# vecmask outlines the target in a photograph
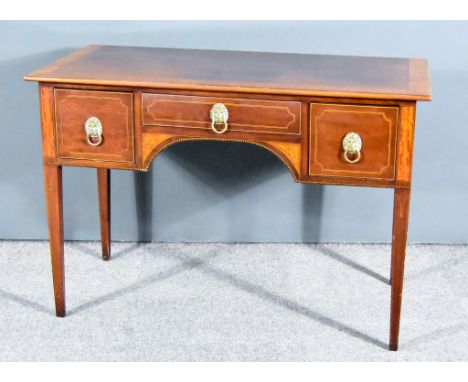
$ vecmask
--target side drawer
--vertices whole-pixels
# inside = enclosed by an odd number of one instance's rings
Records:
[[[250,99],[238,99],[214,97],[189,96],[165,94],[142,93],[142,115],[143,125],[153,125],[178,128],[204,130],[211,130],[210,110],[214,104],[221,103],[225,105],[229,114],[226,136],[231,132],[243,132],[294,135],[300,135],[301,119],[301,103],[294,101]]]
[[[309,175],[364,178],[369,179],[383,179],[390,180],[394,179],[395,171],[396,140],[399,108],[395,106],[351,105],[311,103],[310,108]]]
[[[128,92],[97,91],[62,89],[54,89],[57,156],[62,158],[93,160],[130,163],[134,163],[134,138],[133,115],[133,93]],[[89,142],[85,127],[86,121],[95,116],[102,129],[102,142],[97,145],[92,145],[93,141]]]

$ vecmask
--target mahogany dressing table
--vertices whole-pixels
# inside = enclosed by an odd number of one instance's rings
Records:
[[[265,149],[278,157],[287,166],[295,182],[319,184],[394,188],[394,204],[391,261],[391,308],[389,348],[397,351],[409,210],[416,101],[432,99],[426,60],[292,54],[103,46],[89,46],[24,77],[39,83],[44,171],[56,316],[65,317],[64,252],[62,197],[62,166],[75,166],[97,168],[97,174],[103,259],[110,259],[110,169],[147,171],[154,158],[165,148],[178,142],[190,140],[210,140],[249,143]]]

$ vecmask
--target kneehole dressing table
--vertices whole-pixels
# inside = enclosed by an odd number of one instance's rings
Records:
[[[250,143],[265,149],[278,157],[287,166],[295,182],[319,184],[394,188],[394,205],[391,262],[391,307],[389,348],[397,351],[409,211],[416,100],[431,100],[427,63],[420,59],[381,58],[293,54],[104,46],[89,46],[30,74],[25,79],[39,82],[44,172],[56,315],[65,317],[64,252],[62,193],[62,166],[75,166],[97,168],[97,174],[103,259],[110,259],[110,169],[147,171],[154,158],[165,148],[178,142],[192,140],[211,140]]]

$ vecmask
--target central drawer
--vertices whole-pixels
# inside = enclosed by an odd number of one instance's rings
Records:
[[[222,103],[226,108],[229,115],[225,135],[234,132],[260,133],[294,135],[300,135],[301,117],[301,103],[296,101],[280,100],[238,99],[215,97],[190,96],[166,94],[142,93],[142,119],[143,125],[152,125],[187,129],[212,130],[210,112],[214,104]]]

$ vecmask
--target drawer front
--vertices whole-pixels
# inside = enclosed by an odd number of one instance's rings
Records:
[[[63,158],[108,161],[115,162],[134,163],[134,139],[133,116],[133,94],[122,92],[75,90],[64,89],[55,89],[54,93],[55,99],[55,116],[58,157]],[[91,145],[96,142],[95,138],[89,140],[85,127],[86,120],[93,117],[97,117],[102,127],[102,142],[98,145]]]
[[[181,128],[211,130],[210,110],[214,104],[223,103],[228,111],[228,127],[225,136],[232,132],[244,132],[277,134],[296,135],[300,134],[301,118],[301,103],[293,101],[248,99],[239,99],[159,94],[143,93],[142,98],[142,117],[144,125],[152,125]]]
[[[396,141],[398,118],[398,107],[327,104],[311,103],[310,108],[310,128],[309,175],[364,178],[394,180],[395,170]]]

